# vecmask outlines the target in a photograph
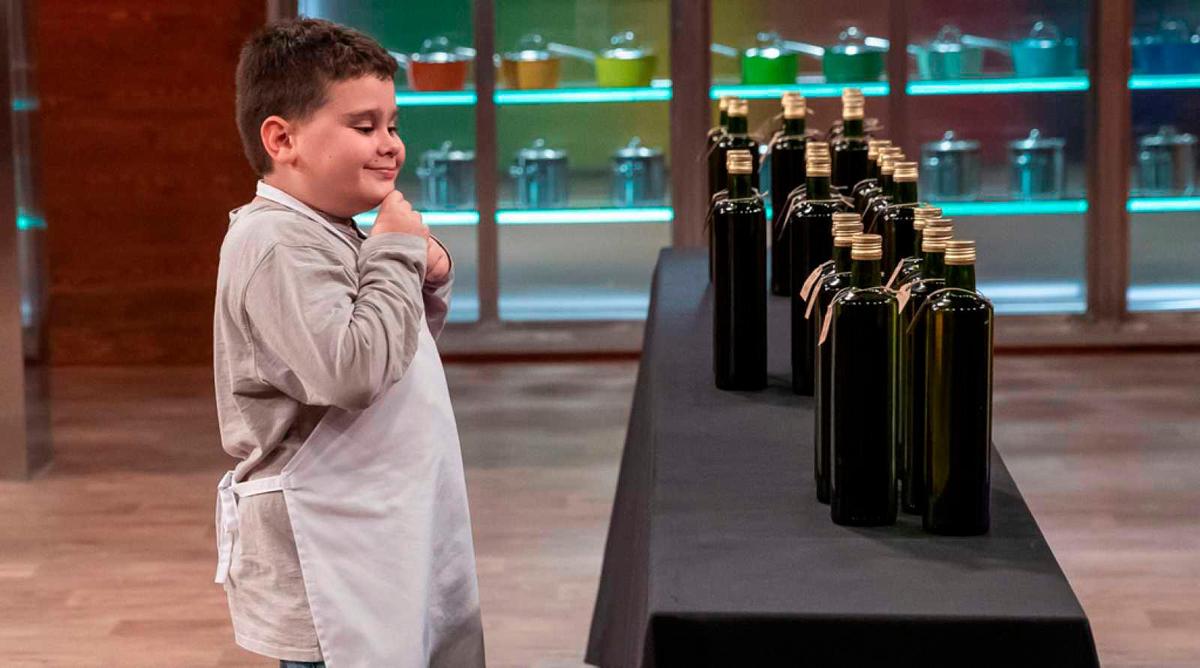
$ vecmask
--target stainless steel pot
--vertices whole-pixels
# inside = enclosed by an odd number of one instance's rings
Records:
[[[474,209],[476,203],[475,194],[475,152],[470,150],[454,149],[450,141],[446,141],[439,148],[422,153],[417,172],[422,184],[423,203],[426,208],[437,210]]]
[[[1061,197],[1065,189],[1064,139],[1042,137],[1039,130],[1033,128],[1027,138],[1013,141],[1008,144],[1010,167],[1010,189],[1014,197],[1027,199],[1038,198],[1054,198]]]
[[[1195,191],[1195,147],[1197,140],[1195,135],[1179,132],[1172,126],[1162,126],[1157,133],[1141,137],[1138,142],[1138,171],[1140,193],[1148,195],[1192,195]]]
[[[561,208],[567,205],[569,193],[569,181],[566,150],[547,148],[544,139],[537,139],[531,146],[518,151],[515,162],[510,168],[510,174],[515,179],[517,206],[524,208]]]
[[[639,137],[633,137],[627,145],[614,153],[611,160],[612,168],[612,200],[614,205],[620,207],[635,207],[659,205],[664,203],[666,190],[666,174],[664,154],[661,150],[643,146]]]
[[[980,142],[956,138],[954,131],[946,131],[941,140],[922,145],[922,153],[920,175],[921,184],[920,188],[923,198],[933,201],[950,200],[970,200],[978,197],[981,185]]]

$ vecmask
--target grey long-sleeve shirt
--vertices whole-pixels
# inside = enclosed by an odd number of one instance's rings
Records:
[[[222,448],[240,461],[235,468],[235,481],[277,474],[289,462],[331,405],[351,410],[364,408],[402,376],[414,356],[423,318],[436,338],[444,324],[454,272],[437,285],[425,285],[426,241],[421,237],[393,232],[365,238],[353,223],[321,214],[327,226],[271,199],[260,197],[230,213],[230,225],[221,249],[214,321],[214,375]],[[321,660],[282,494],[249,497],[238,504],[240,530],[227,589],[236,639],[244,648],[276,658],[309,661]]]

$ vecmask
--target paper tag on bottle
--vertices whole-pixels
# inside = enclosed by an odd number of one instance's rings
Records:
[[[907,303],[911,297],[912,284],[911,282],[905,284],[900,287],[897,293],[898,303],[898,312],[903,312]]]
[[[821,333],[818,342],[818,346],[823,345],[827,338],[831,327],[833,309],[835,304],[831,303],[827,309],[825,314]]]
[[[813,285],[819,279],[822,272],[825,267],[832,265],[832,260],[823,263],[813,270],[803,284],[799,294],[800,298],[807,302],[809,299]]]
[[[805,313],[805,320],[809,319],[814,310],[814,306],[819,300],[820,291],[823,284],[832,274],[825,274],[820,277],[813,286],[811,294],[812,298],[807,300],[807,305]]]
[[[894,283],[898,277],[902,269],[903,265],[903,259],[899,262],[898,262],[885,285],[888,289],[892,288]]]

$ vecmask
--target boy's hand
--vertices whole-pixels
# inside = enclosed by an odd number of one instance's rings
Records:
[[[413,209],[411,205],[398,190],[393,190],[382,202],[371,232],[371,236],[387,233],[402,233],[415,235],[428,239],[429,233],[427,226],[423,224],[421,215]]]
[[[439,242],[431,235],[427,241],[427,267],[425,279],[427,283],[439,283],[444,282],[449,273],[451,264],[448,256],[445,250]]]

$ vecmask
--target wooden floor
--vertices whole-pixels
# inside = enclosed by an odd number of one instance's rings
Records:
[[[223,595],[212,579],[214,486],[232,462],[218,448],[208,369],[68,369],[55,370],[52,379],[56,463],[49,473],[30,483],[0,483],[0,661],[6,666],[268,666],[273,663],[234,646]],[[995,439],[1091,620],[1105,667],[1200,666],[1200,355],[1128,355],[1124,356],[1006,357],[997,361]],[[450,366],[448,372],[467,463],[490,667],[577,668],[585,644],[636,365],[618,363]]]

